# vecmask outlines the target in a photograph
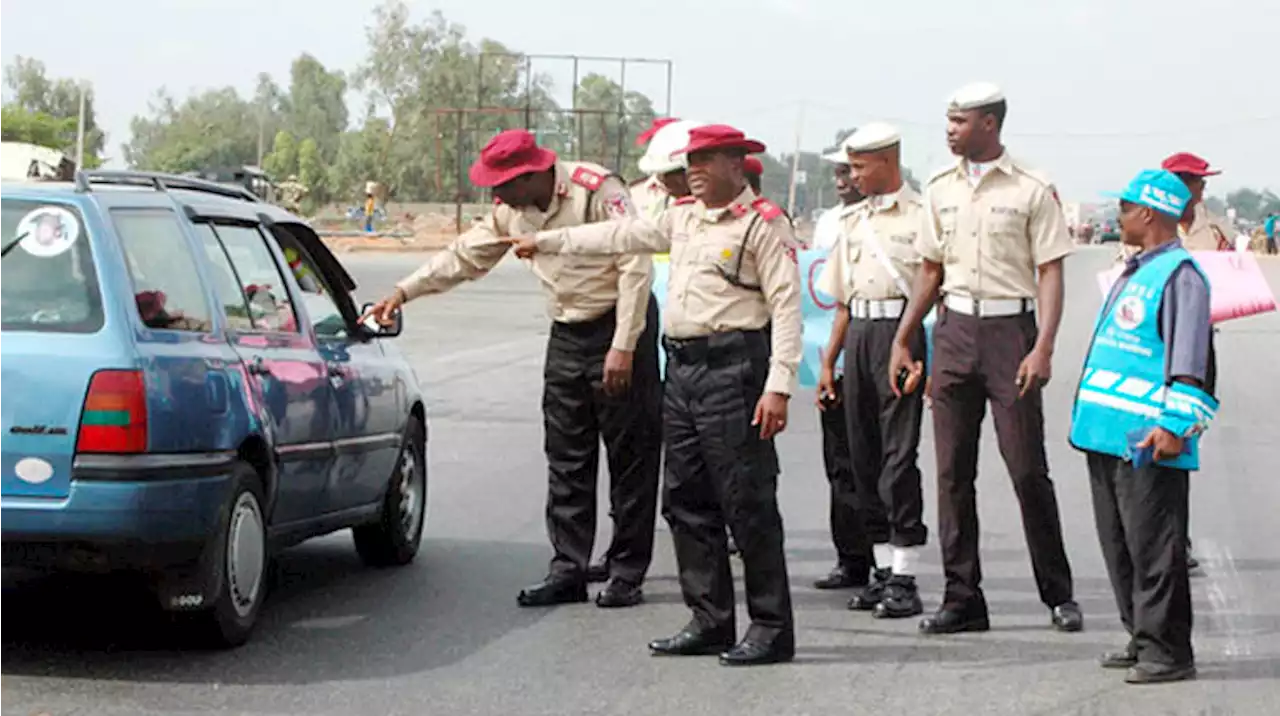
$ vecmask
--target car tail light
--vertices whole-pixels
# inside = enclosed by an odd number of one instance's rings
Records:
[[[77,442],[76,452],[105,453],[141,453],[147,449],[148,428],[145,385],[141,371],[101,370],[93,375],[83,408]]]

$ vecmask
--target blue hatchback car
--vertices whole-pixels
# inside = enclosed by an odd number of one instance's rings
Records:
[[[233,647],[247,640],[262,604],[271,553],[315,536],[351,527],[358,554],[371,565],[404,565],[414,560],[424,527],[427,490],[425,404],[411,367],[385,339],[401,333],[401,318],[390,328],[360,324],[352,279],[311,228],[297,217],[236,187],[169,175],[134,172],[79,173],[74,183],[5,183],[2,194],[2,407],[3,417],[0,513],[4,566],[97,572],[125,570],[147,574],[163,608],[186,612],[196,631],[214,644]]]

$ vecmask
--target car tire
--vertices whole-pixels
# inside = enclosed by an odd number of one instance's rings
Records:
[[[402,442],[377,522],[353,528],[353,538],[357,553],[367,565],[378,567],[407,565],[413,561],[418,551],[426,520],[427,494],[427,481],[425,457],[425,429],[417,417],[411,417]]]
[[[217,570],[221,574],[208,574],[209,583],[217,583],[218,587],[212,606],[189,616],[196,643],[215,648],[228,648],[240,646],[248,640],[258,617],[267,590],[270,558],[268,547],[262,481],[254,469],[246,463],[237,462],[233,468],[233,483],[230,497],[223,515],[216,545],[204,569]]]

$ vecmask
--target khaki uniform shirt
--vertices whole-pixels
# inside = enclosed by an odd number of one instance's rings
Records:
[[[974,188],[967,177],[967,161],[962,161],[933,175],[925,188],[926,205],[930,212],[917,246],[922,258],[944,266],[942,291],[982,299],[1036,298],[1038,267],[1067,256],[1074,248],[1054,186],[1044,174],[1011,157],[1005,152]]]
[[[912,287],[921,262],[916,245],[925,228],[926,219],[921,196],[905,183],[896,193],[867,198],[855,205],[842,220],[841,231],[818,280],[817,289],[847,305],[852,299],[877,300],[908,298],[872,248],[872,236],[906,285]]]
[[[1193,209],[1193,220],[1190,228],[1186,229],[1180,225],[1178,232],[1185,248],[1190,251],[1214,251],[1219,250],[1219,235],[1229,248],[1234,248],[1234,232],[1225,220],[1211,214],[1202,202],[1195,205]]]
[[[575,254],[639,252],[652,253],[671,252],[668,296],[664,311],[664,333],[671,338],[691,338],[738,330],[756,330],[771,324],[772,350],[765,391],[791,395],[794,391],[802,352],[801,285],[795,253],[795,241],[790,222],[776,205],[760,201],[748,187],[726,208],[710,209],[689,197],[674,203],[655,219],[633,218],[536,234],[539,250]],[[739,282],[759,289],[736,286],[721,271],[734,275],[741,257]]]
[[[645,218],[653,219],[675,201],[667,191],[663,184],[655,177],[651,176],[643,182],[637,184],[630,189],[630,197],[638,215]]]
[[[556,193],[545,213],[535,207],[519,209],[497,203],[486,220],[456,238],[449,247],[430,257],[417,271],[397,285],[408,298],[447,291],[463,282],[480,278],[497,265],[510,247],[501,238],[529,235],[539,231],[635,215],[625,186],[602,167],[586,163],[560,162],[556,166]],[[648,256],[566,256],[539,253],[529,264],[547,294],[547,313],[552,320],[565,323],[580,323],[598,318],[617,306],[617,321],[612,348],[632,352],[644,327],[652,280],[652,262]],[[572,178],[579,169],[588,173],[584,181],[595,185],[595,191]]]

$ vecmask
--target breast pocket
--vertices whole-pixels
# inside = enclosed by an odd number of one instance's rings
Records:
[[[1027,240],[1028,217],[1026,213],[1010,208],[993,207],[985,217],[983,231],[988,243],[987,250],[993,257],[1004,259],[1016,257],[1024,253],[1023,246]]]

